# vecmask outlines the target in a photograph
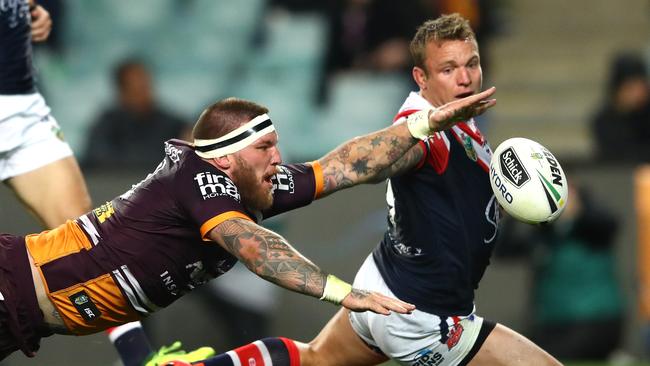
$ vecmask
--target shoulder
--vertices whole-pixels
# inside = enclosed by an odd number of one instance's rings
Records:
[[[172,139],[165,142],[165,155],[167,160],[169,160],[171,168],[176,170],[178,175],[188,176],[199,182],[204,181],[209,184],[223,180],[231,181],[227,174],[198,156],[189,142],[177,139]]]
[[[201,159],[195,152],[193,147],[189,142],[178,139],[171,139],[164,142],[164,150],[166,159],[169,160],[171,165],[176,167],[177,170],[189,171],[190,173],[198,171],[204,171],[210,168],[218,172],[221,172],[210,164]]]

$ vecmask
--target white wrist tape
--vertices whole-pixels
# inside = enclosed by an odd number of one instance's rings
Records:
[[[327,278],[323,294],[320,300],[327,301],[339,305],[343,300],[352,290],[352,286],[349,284],[341,280],[335,276],[330,274]]]
[[[412,136],[417,139],[423,139],[431,135],[435,131],[431,131],[429,124],[429,113],[435,110],[432,108],[428,108],[411,114],[407,118],[406,122],[409,130]]]

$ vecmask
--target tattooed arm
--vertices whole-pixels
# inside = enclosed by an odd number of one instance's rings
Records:
[[[366,183],[380,183],[393,176],[398,176],[411,170],[423,157],[425,153],[423,148],[419,143],[410,149],[398,160],[384,169],[376,173],[374,177]]]
[[[296,292],[302,293],[316,297],[320,297],[323,292],[327,273],[323,272],[314,264],[295,250],[283,237],[250,221],[242,219],[231,219],[222,223],[212,230],[210,235],[211,239],[219,243],[229,252],[240,260],[248,269],[264,279]]]
[[[374,183],[379,182],[395,174],[403,173],[415,165],[424,152],[421,147],[415,145],[419,140],[413,137],[406,123],[400,123],[376,132],[350,140],[326,155],[319,160],[323,172],[324,186],[320,198],[339,190],[363,183]],[[465,121],[484,112],[496,104],[496,100],[488,99],[495,91],[494,87],[480,93],[450,102],[430,112],[428,116],[429,132],[441,131],[449,128],[461,121]]]
[[[355,138],[345,143],[323,157],[319,161],[323,172],[324,186],[320,198],[339,190],[359,184],[378,182],[383,180],[379,178],[379,173],[385,171],[391,165],[397,161],[419,141],[411,135],[405,123],[401,123],[367,135]]]
[[[210,231],[209,238],[218,243],[230,253],[236,257],[251,271],[266,280],[292,291],[319,298],[323,295],[328,274],[324,272],[317,266],[294,249],[283,237],[248,220],[235,218],[223,222]],[[386,314],[393,310],[404,314],[414,309],[413,305],[376,293],[353,288],[351,293],[347,295],[341,304],[352,311],[363,311],[370,310],[382,314]]]

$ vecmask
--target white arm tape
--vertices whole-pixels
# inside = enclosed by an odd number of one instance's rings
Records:
[[[407,126],[412,136],[417,139],[423,139],[431,135],[435,131],[431,131],[429,124],[429,118],[430,112],[434,111],[434,108],[429,108],[410,114],[406,120]]]
[[[343,300],[352,290],[352,286],[349,284],[341,280],[335,276],[330,274],[327,277],[325,286],[323,294],[320,300],[327,301],[339,305]]]

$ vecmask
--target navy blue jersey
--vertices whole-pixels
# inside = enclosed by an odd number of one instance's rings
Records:
[[[14,1],[0,1],[0,94],[27,94],[35,92],[35,86],[33,74],[32,63],[31,26],[31,19],[27,0],[16,0]]]
[[[489,183],[488,169],[491,152],[490,147],[472,121],[455,125],[452,129],[435,135],[419,143],[425,151],[423,159],[413,171],[389,180],[387,189],[388,215],[388,229],[380,245],[374,250],[373,255],[382,276],[389,287],[398,298],[415,304],[419,309],[441,316],[448,316],[469,314],[473,309],[474,292],[489,262],[498,228],[499,209]],[[397,119],[428,106],[427,102],[416,93],[411,93]]]

